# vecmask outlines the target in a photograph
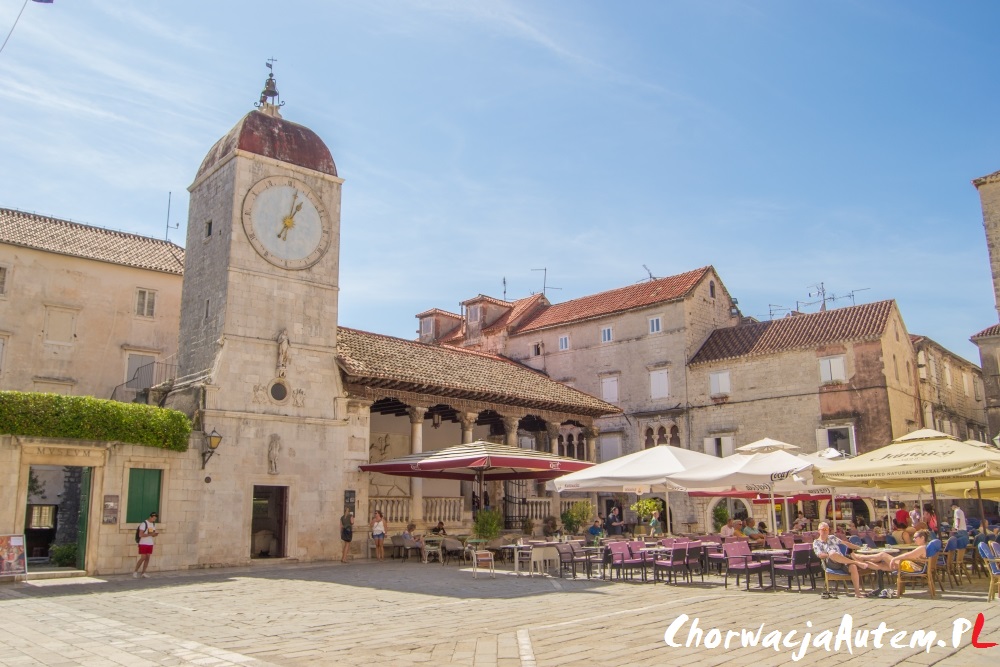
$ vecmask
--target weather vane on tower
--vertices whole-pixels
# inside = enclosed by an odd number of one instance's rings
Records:
[[[278,61],[273,58],[269,58],[265,64],[270,71],[268,77],[265,82],[265,86],[260,96],[260,100],[254,106],[264,110],[270,107],[278,108],[284,105],[284,102],[279,101],[279,94],[273,72],[273,63]]]

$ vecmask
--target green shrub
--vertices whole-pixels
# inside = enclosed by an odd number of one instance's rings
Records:
[[[729,521],[729,514],[727,506],[723,503],[718,503],[713,510],[713,518],[714,530],[717,531]]]
[[[630,506],[630,510],[637,514],[640,523],[643,523],[652,516],[653,512],[660,509],[660,504],[656,499],[650,498],[645,499],[638,499],[637,502]]]
[[[491,540],[499,537],[503,528],[503,518],[499,510],[480,510],[476,515],[473,527],[473,531],[476,536],[481,539]]]
[[[560,515],[564,530],[568,534],[577,534],[583,524],[589,523],[594,515],[594,509],[590,501],[578,501],[572,505]]]
[[[60,567],[76,566],[77,560],[77,543],[67,543],[69,544],[53,545],[49,551],[50,564]]]
[[[63,438],[122,442],[177,451],[186,451],[191,430],[190,420],[182,413],[149,405],[104,400],[86,396],[71,396],[25,392],[0,391],[0,433],[34,437]]]

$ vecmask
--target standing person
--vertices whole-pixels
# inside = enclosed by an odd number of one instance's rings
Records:
[[[620,517],[618,507],[616,506],[611,509],[606,521],[606,531],[608,535],[622,535],[622,530],[623,522]]]
[[[659,511],[654,511],[651,518],[649,523],[650,535],[654,536],[662,534],[662,527],[659,520]]]
[[[377,561],[384,561],[384,540],[386,536],[386,529],[383,515],[380,511],[376,510],[372,521],[370,525],[372,534],[375,544]]]
[[[341,540],[344,542],[341,563],[348,563],[348,554],[353,537],[354,516],[349,507],[345,507],[344,513],[340,519],[341,529]]]
[[[909,519],[908,526],[915,528],[922,519],[922,513],[919,507],[919,503],[914,503],[912,509],[909,513]]]
[[[895,514],[895,525],[901,524],[901,528],[904,529],[910,524],[910,515],[905,508],[905,506],[901,501],[897,505],[897,510]]]
[[[968,548],[969,540],[968,525],[965,513],[960,507],[957,502],[953,502],[951,506],[953,513],[952,528],[956,535],[957,539],[957,545],[959,549]]]
[[[148,578],[146,571],[150,557],[153,553],[154,539],[158,534],[155,523],[158,519],[158,512],[152,512],[147,520],[143,521],[138,527],[139,538],[138,547],[138,557],[133,574],[133,578]]]
[[[924,512],[921,520],[931,532],[932,536],[936,535],[939,527],[937,516],[932,504],[928,503],[924,505]]]

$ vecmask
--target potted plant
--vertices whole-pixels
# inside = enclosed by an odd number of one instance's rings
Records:
[[[581,526],[590,521],[594,514],[594,510],[592,504],[588,501],[578,501],[572,505],[565,511],[560,516],[565,533],[571,535],[577,534]]]
[[[727,506],[722,503],[716,505],[713,511],[713,518],[714,530],[717,532],[729,521],[729,514]]]
[[[493,540],[500,536],[503,526],[503,519],[499,510],[480,510],[476,515],[473,525],[473,532],[477,538],[488,540]]]
[[[640,524],[645,523],[652,516],[653,512],[659,510],[660,504],[655,498],[647,498],[645,499],[638,499],[635,503],[630,506],[630,510],[636,513]]]

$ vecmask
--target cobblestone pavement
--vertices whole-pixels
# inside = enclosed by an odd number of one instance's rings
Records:
[[[471,570],[455,565],[361,561],[348,564],[284,564],[185,572],[154,573],[148,580],[117,576],[53,580],[0,585],[0,666],[81,665],[93,666],[196,665],[222,666],[411,664],[535,666],[576,665],[791,665],[799,649],[763,646],[770,632],[794,647],[807,632],[820,640],[824,629],[836,634],[849,616],[853,624],[852,638],[885,622],[884,648],[875,649],[872,633],[864,646],[831,650],[810,646],[797,664],[994,666],[1000,658],[1000,648],[974,649],[967,631],[954,648],[951,637],[956,618],[985,616],[979,642],[1000,642],[1000,602],[987,603],[984,579],[932,600],[922,589],[895,600],[853,599],[822,600],[817,592],[762,591],[724,588],[720,577],[676,585],[519,576],[500,571],[496,579],[473,579]],[[764,624],[758,645],[744,647],[738,634],[724,647],[727,630],[756,632]],[[690,616],[675,635],[676,649],[665,645],[664,633],[682,613]],[[915,630],[936,631],[929,651],[911,643]],[[889,648],[890,639],[899,631],[906,630],[902,649]],[[701,646],[683,646],[702,631]]]

